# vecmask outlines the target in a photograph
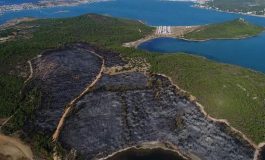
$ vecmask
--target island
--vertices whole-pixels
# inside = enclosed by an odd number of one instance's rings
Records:
[[[16,32],[11,40],[0,43],[0,132],[10,137],[0,136],[7,142],[11,136],[18,138],[31,147],[35,159],[63,158],[96,159],[102,159],[115,160],[122,156],[127,156],[131,153],[140,153],[145,157],[165,154],[173,159],[206,159],[263,160],[264,154],[264,125],[265,74],[232,65],[218,63],[204,58],[183,53],[170,54],[166,55],[148,52],[134,48],[123,47],[123,43],[136,41],[154,33],[166,35],[172,31],[170,27],[160,26],[157,30],[138,21],[127,20],[94,14],[87,14],[78,17],[51,19],[40,19],[19,23],[2,30],[4,36]],[[181,26],[185,32],[195,30],[201,26],[191,27]],[[25,159],[32,159],[31,154],[19,154]],[[3,154],[0,146],[0,156],[12,157],[12,155]],[[174,33],[178,32],[175,27]]]

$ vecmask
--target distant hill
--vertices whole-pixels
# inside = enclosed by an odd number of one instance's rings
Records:
[[[237,39],[254,36],[259,34],[264,31],[264,27],[257,26],[250,23],[241,18],[222,23],[212,24],[204,26],[193,31],[189,33],[184,36],[186,39],[199,40],[218,39]]]
[[[260,15],[265,15],[265,1],[263,0],[210,0],[212,1],[208,1],[203,5],[216,9],[226,11],[235,12],[239,12],[251,14]]]

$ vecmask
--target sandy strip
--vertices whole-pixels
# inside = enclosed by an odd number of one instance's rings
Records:
[[[11,159],[16,160],[18,159],[33,160],[33,154],[29,146],[26,145],[22,143],[19,139],[6,136],[0,134],[0,157],[4,159],[5,158],[9,159],[11,156]]]
[[[255,153],[254,160],[259,160],[258,157],[261,150],[261,148],[265,147],[265,142],[261,143],[260,143],[258,147],[260,148],[258,149],[257,149]]]
[[[163,37],[178,38],[183,38],[184,35],[197,29],[201,27],[202,26],[157,26],[154,31],[149,35],[143,38],[132,42],[124,43],[123,46],[126,47],[132,47],[137,48],[140,44],[148,41],[154,39]]]
[[[32,65],[31,60],[27,61],[28,65],[29,63],[30,72],[29,76],[24,82],[25,85],[33,76],[33,69]]]
[[[23,18],[19,18],[10,20],[5,23],[1,25],[0,26],[0,30],[15,26],[16,25],[23,22],[28,22],[36,20],[36,18],[25,17]]]

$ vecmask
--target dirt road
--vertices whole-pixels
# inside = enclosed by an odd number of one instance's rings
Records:
[[[0,159],[17,160],[22,159],[29,160],[33,160],[33,154],[29,146],[28,146],[24,144],[19,139],[6,136],[0,134]]]

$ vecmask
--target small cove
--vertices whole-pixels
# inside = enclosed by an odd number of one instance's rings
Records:
[[[178,153],[173,151],[161,149],[161,148],[150,149],[134,148],[130,148],[130,149],[120,152],[119,152],[108,158],[105,160],[184,160]]]
[[[205,57],[209,59],[224,63],[232,64],[244,67],[258,71],[265,72],[265,34],[264,31],[261,35],[244,39],[236,40],[211,40],[199,42],[195,41],[188,41],[180,39],[170,38],[159,38],[151,40],[141,44],[138,48],[154,52],[159,52],[165,54],[170,54],[179,52],[183,52],[191,54]]]

